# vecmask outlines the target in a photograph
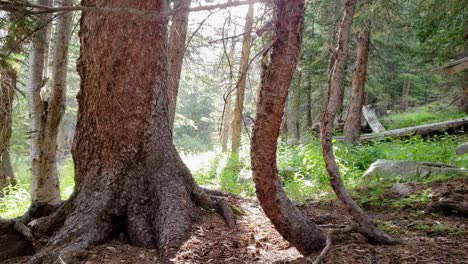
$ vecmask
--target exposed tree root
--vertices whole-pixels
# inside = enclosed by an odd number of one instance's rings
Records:
[[[454,195],[454,197],[443,197],[436,201],[429,204],[425,210],[426,213],[442,213],[446,215],[457,215],[465,217],[468,217],[468,202],[461,196]]]
[[[102,193],[83,188],[74,196],[51,215],[34,220],[30,225],[33,232],[43,235],[51,236],[46,245],[33,256],[29,263],[33,264],[48,263],[79,263],[86,255],[88,249],[117,234],[124,233],[128,238],[131,244],[148,248],[157,248],[163,261],[169,259],[173,256],[180,245],[188,239],[193,221],[196,215],[195,205],[214,208],[225,220],[229,227],[233,227],[235,223],[234,213],[231,208],[222,198],[207,194],[192,181],[187,185],[184,181],[184,177],[177,177],[173,180],[161,183],[159,179],[168,179],[166,173],[181,174],[187,173],[186,169],[178,170],[171,166],[161,168],[151,177],[133,177],[134,181],[124,188],[130,191],[131,195],[125,192],[110,188]],[[0,227],[9,227],[15,223],[5,222],[0,222]],[[188,186],[181,192],[174,192],[176,186]],[[129,173],[136,174],[143,173],[137,170]],[[89,199],[98,195],[100,199]],[[28,238],[28,232],[22,232]],[[139,180],[143,182],[134,182]]]
[[[200,188],[199,192],[195,194],[195,201],[198,206],[207,207],[214,209],[222,216],[226,223],[230,228],[234,227],[236,223],[235,220],[234,213],[232,209],[222,198],[213,196],[212,195],[208,195],[204,188]]]
[[[328,232],[326,240],[326,245],[321,252],[320,255],[316,257],[316,258],[312,263],[312,261],[309,256],[306,261],[307,263],[320,264],[324,261],[326,256],[331,249],[332,248],[332,244],[333,236],[337,234],[342,234],[351,232],[356,229],[353,227],[345,227],[343,228],[337,229],[333,229]]]
[[[233,193],[223,192],[224,191],[210,189],[200,186],[200,189],[207,194],[215,196],[226,197],[230,197],[238,199],[245,200],[245,198],[238,195],[232,194]]]

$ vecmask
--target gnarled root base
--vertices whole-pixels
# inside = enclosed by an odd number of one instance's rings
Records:
[[[189,238],[192,223],[197,215],[196,205],[210,207],[217,210],[224,218],[229,227],[235,224],[234,215],[230,207],[219,197],[211,196],[203,192],[193,181],[185,168],[170,166],[164,166],[150,177],[139,177],[134,175],[144,175],[143,171],[137,170],[131,172],[133,181],[120,184],[96,191],[91,188],[78,188],[77,194],[50,216],[36,220],[32,226],[33,231],[50,236],[54,229],[59,231],[52,235],[45,246],[35,254],[29,263],[61,263],[60,259],[66,263],[77,263],[86,257],[89,248],[105,241],[113,236],[124,234],[133,245],[158,249],[163,260],[167,260],[173,256],[180,245]]]

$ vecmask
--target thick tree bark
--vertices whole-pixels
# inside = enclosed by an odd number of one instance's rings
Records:
[[[325,112],[322,117],[320,129],[321,133],[321,142],[324,159],[332,188],[340,201],[342,202],[347,210],[358,224],[356,229],[367,237],[370,241],[380,243],[395,243],[396,241],[385,233],[376,228],[372,220],[357,204],[348,194],[341,179],[338,167],[334,156],[332,142],[332,135],[333,121],[340,106],[340,101],[343,93],[344,67],[346,63],[350,29],[352,24],[356,4],[357,0],[347,0],[345,4],[345,10],[339,33],[336,61],[334,67],[329,92],[329,101]]]
[[[355,70],[353,76],[351,97],[350,106],[344,128],[345,137],[347,142],[353,143],[358,140],[361,132],[361,127],[362,109],[364,94],[364,89],[366,80],[368,55],[370,38],[369,37],[369,30],[364,30],[358,34],[356,62]]]
[[[174,125],[174,122],[176,110],[176,106],[180,80],[185,49],[187,33],[188,19],[189,12],[185,10],[190,7],[191,0],[176,0],[174,3],[173,9],[178,11],[172,16],[169,36],[168,59],[168,86],[169,100],[169,112],[170,124]]]
[[[32,172],[31,183],[31,188],[32,202],[34,207],[50,206],[56,206],[61,202],[58,184],[58,179],[56,163],[56,141],[49,139],[50,135],[46,132],[49,128],[48,119],[52,118],[49,112],[49,104],[47,96],[41,96],[41,91],[46,84],[46,78],[44,74],[47,48],[48,30],[49,15],[41,15],[37,25],[41,28],[36,33],[33,39],[32,48],[29,58],[29,67],[27,89],[28,104],[30,115],[31,151]],[[38,0],[36,4],[48,5],[49,0]]]
[[[246,18],[246,22],[244,28],[242,51],[239,69],[239,78],[238,82],[236,86],[236,97],[233,115],[232,129],[231,146],[231,151],[236,154],[239,150],[241,141],[241,133],[243,125],[243,111],[244,97],[249,65],[250,51],[253,22],[254,9],[253,4],[250,4]]]
[[[401,98],[400,109],[403,111],[407,110],[407,109],[409,106],[409,98],[410,84],[410,80],[406,79],[405,79],[403,83],[402,95]]]
[[[13,102],[15,94],[16,80],[16,72],[12,69],[1,69],[0,74],[0,195],[3,188],[9,183],[14,181],[14,174],[11,162],[10,153],[10,141],[12,133],[12,120]]]
[[[302,37],[303,28],[304,0],[281,0],[277,2],[277,19],[275,23],[275,34],[270,63],[263,76],[259,100],[251,144],[252,170],[258,198],[264,211],[281,235],[299,250],[303,254],[309,254],[315,250],[322,248],[325,244],[325,237],[322,231],[287,198],[278,177],[276,159],[277,141],[289,87],[298,59]]]
[[[78,96],[79,110],[73,150],[76,187],[72,197],[50,216],[39,220],[33,229],[47,235],[51,235],[46,246],[33,257],[31,263],[52,263],[60,257],[65,263],[74,263],[80,252],[110,238],[113,233],[124,233],[133,245],[158,249],[161,255],[168,258],[189,236],[192,221],[196,215],[195,204],[212,206],[224,214],[228,223],[233,224],[232,212],[219,201],[208,196],[197,186],[188,169],[183,163],[172,141],[172,126],[169,120],[169,104],[167,80],[167,19],[162,18],[142,19],[131,14],[101,14],[84,12],[81,19],[81,49],[78,69],[81,79],[81,88]],[[160,11],[167,9],[165,0],[141,0],[137,1],[117,0],[104,3],[98,0],[85,0],[81,3],[85,6],[136,8],[143,10]]]

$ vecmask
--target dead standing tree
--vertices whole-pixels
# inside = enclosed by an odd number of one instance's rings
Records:
[[[328,92],[329,94],[329,100],[325,111],[323,114],[320,127],[321,135],[321,140],[323,155],[330,181],[332,187],[339,200],[343,203],[346,209],[357,223],[356,230],[366,236],[371,242],[380,243],[388,243],[392,244],[398,241],[377,228],[371,219],[348,194],[341,179],[338,167],[334,156],[332,142],[332,135],[333,121],[341,105],[343,93],[344,69],[348,54],[349,37],[354,15],[355,7],[357,0],[347,0],[345,4],[345,12],[341,24],[338,37],[338,45],[335,51],[336,56]]]

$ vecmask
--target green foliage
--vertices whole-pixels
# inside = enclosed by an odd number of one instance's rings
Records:
[[[363,181],[362,176],[367,168],[377,159],[398,160],[411,160],[431,162],[441,162],[461,166],[468,167],[468,158],[455,156],[454,151],[458,144],[466,141],[468,137],[464,135],[459,136],[443,135],[425,139],[418,136],[405,139],[390,139],[376,140],[366,144],[351,145],[340,142],[334,142],[334,150],[336,159],[341,175],[346,186],[351,189],[363,185],[371,184]],[[299,201],[327,196],[331,190],[321,151],[319,140],[310,136],[304,144],[294,146],[281,143],[278,147],[278,169],[280,178],[288,195]],[[371,197],[363,198],[373,201],[380,197],[384,194],[383,183],[377,183],[383,188],[377,188]]]
[[[397,209],[408,208],[416,208],[420,206],[426,206],[432,200],[433,194],[432,190],[433,189],[430,188],[426,189],[420,193],[415,194],[411,194],[410,196],[393,201],[391,205],[392,207]]]
[[[26,212],[30,206],[31,200],[29,190],[30,192],[30,170],[28,169],[28,163],[23,163],[21,164],[16,164],[15,169],[15,177],[16,183],[8,185],[3,189],[4,197],[0,199],[0,217],[7,218],[12,218],[20,216]],[[74,170],[71,158],[66,158],[62,163],[59,169],[59,176],[61,196],[63,200],[68,199],[73,191],[74,185]]]
[[[467,117],[465,113],[458,111],[455,107],[445,106],[438,103],[430,104],[417,108],[410,112],[395,113],[384,117],[382,120],[383,125],[389,130],[432,123]]]
[[[416,231],[421,232],[428,236],[442,236],[455,237],[465,235],[466,233],[463,226],[459,227],[454,225],[441,223],[437,221],[434,223],[429,224],[425,223],[417,223],[409,226],[410,229]]]
[[[218,152],[215,156],[208,167],[195,172],[194,176],[198,183],[202,185],[211,187],[215,189],[219,189],[226,192],[240,195],[251,196],[255,196],[255,191],[250,168],[248,165],[250,162],[248,157],[241,155],[239,158],[239,154],[229,154],[225,155]]]
[[[232,153],[228,156],[226,165],[221,171],[219,177],[220,188],[224,191],[235,194],[245,194],[251,196],[254,194],[254,190],[253,183],[250,170],[247,170],[246,163],[242,160],[239,159],[239,154],[235,153]]]

